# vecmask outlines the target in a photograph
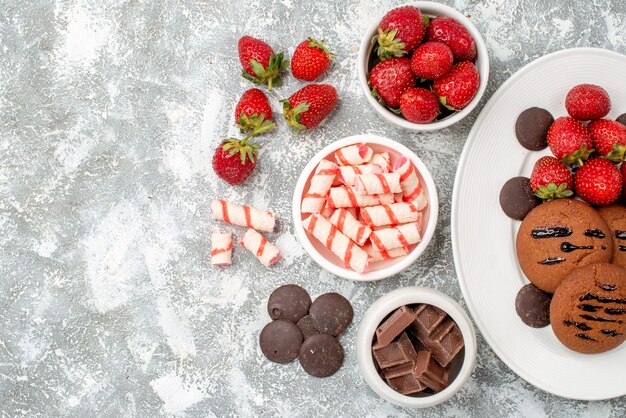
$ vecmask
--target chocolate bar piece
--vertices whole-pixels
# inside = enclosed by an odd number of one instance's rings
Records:
[[[382,373],[383,377],[388,380],[391,379],[409,374],[412,374],[415,367],[415,362],[416,364],[417,357],[405,363],[383,370]]]
[[[427,386],[414,377],[414,373],[408,373],[408,374],[392,378],[386,379],[389,386],[393,389],[402,394],[406,395],[415,393],[420,392],[427,388]]]
[[[446,367],[464,346],[463,337],[455,322],[448,318],[439,319],[439,313],[428,308],[438,309],[433,307],[422,305],[416,311],[416,319],[411,326],[414,333],[428,351],[430,351],[440,365]]]
[[[442,367],[435,359],[429,351],[419,351],[413,372],[414,377],[431,389],[435,391],[440,391],[444,389],[448,386],[450,369],[449,367]]]
[[[403,332],[399,339],[385,346],[381,346],[377,343],[372,347],[373,355],[378,365],[382,369],[384,369],[406,363],[412,360],[414,361],[417,356],[417,353],[406,332]]]
[[[415,318],[415,315],[412,309],[407,306],[402,306],[395,311],[377,328],[376,332],[377,342],[380,347],[385,346],[389,344],[411,324]]]

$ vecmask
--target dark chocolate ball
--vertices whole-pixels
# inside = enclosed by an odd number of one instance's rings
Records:
[[[353,317],[353,310],[349,301],[344,297],[337,293],[326,293],[318,297],[312,304],[309,312],[313,325],[318,331],[335,336],[340,335],[351,324]]]
[[[268,313],[272,319],[285,319],[297,323],[301,318],[307,314],[311,305],[311,299],[306,290],[299,286],[294,284],[288,284],[279,287],[273,291],[268,300]]]
[[[260,334],[259,340],[261,349],[264,355],[270,360],[277,363],[286,364],[298,357],[300,348],[303,342],[303,336],[298,326],[292,322],[284,319],[278,319],[267,324],[263,329]]]
[[[300,348],[300,350],[298,358],[303,369],[308,373],[316,377],[327,377],[332,375],[341,367],[344,357],[344,351],[340,343],[336,338],[326,334],[318,334],[307,338]]]
[[[541,290],[530,283],[520,289],[516,297],[515,306],[517,313],[523,322],[527,325],[534,328],[542,328],[550,324],[550,304],[552,299],[552,295]]]
[[[499,199],[501,207],[505,214],[511,218],[517,220],[523,220],[531,210],[542,202],[534,193],[530,185],[530,180],[525,177],[515,177],[508,180],[503,186],[500,193]]]
[[[515,130],[516,136],[521,145],[525,148],[532,151],[538,151],[547,148],[547,133],[554,120],[553,116],[547,110],[536,107],[532,107],[522,112],[517,119],[515,126]]]

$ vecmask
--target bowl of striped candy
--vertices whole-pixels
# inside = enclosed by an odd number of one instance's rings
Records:
[[[391,139],[374,135],[364,134],[343,138],[327,146],[317,153],[304,168],[297,182],[293,197],[292,212],[295,230],[299,241],[313,260],[326,270],[338,276],[357,281],[374,281],[389,277],[405,269],[416,261],[427,247],[434,233],[438,216],[438,197],[434,181],[426,166],[416,154],[403,145]]]

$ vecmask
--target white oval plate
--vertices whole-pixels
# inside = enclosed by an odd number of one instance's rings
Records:
[[[612,109],[607,118],[613,119],[626,111],[626,86],[623,81],[626,70],[626,56],[608,50],[589,48],[579,48],[556,52],[538,59],[519,70],[500,87],[485,106],[472,128],[463,151],[456,176],[452,202],[452,243],[458,279],[468,307],[483,336],[502,361],[523,379],[543,390],[563,397],[582,400],[599,400],[626,395],[626,344],[606,353],[591,355],[575,353],[559,343],[549,326],[542,329],[533,329],[523,324],[515,312],[515,298],[519,289],[528,282],[518,266],[515,250],[515,238],[520,222],[513,221],[502,212],[499,203],[500,189],[507,180],[516,176],[529,176],[534,162],[550,151],[534,152],[525,150],[516,140],[514,128],[517,117],[525,109],[535,106],[549,110],[555,118],[566,114],[564,100],[569,89],[579,83],[593,83],[604,87],[611,97]]]

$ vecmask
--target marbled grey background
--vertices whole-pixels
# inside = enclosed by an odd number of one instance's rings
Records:
[[[5,416],[386,416],[625,416],[625,398],[604,402],[578,402],[555,397],[534,388],[513,374],[479,337],[479,365],[461,393],[442,405],[421,412],[398,408],[378,398],[367,386],[357,371],[354,344],[358,320],[374,300],[393,288],[415,284],[435,287],[462,301],[454,270],[450,240],[450,200],[457,161],[478,110],[457,126],[432,134],[410,134],[385,125],[369,108],[357,83],[355,62],[360,38],[369,24],[399,2],[380,0],[315,1],[209,0],[138,1],[134,0],[0,0],[0,415]],[[301,169],[316,151],[338,138],[364,132],[386,135],[409,146],[423,158],[434,175],[442,207],[437,232],[425,255],[407,271],[380,283],[352,283],[321,271],[296,243],[290,218],[290,194]],[[265,137],[258,170],[242,187],[228,187],[213,174],[210,161],[219,139],[236,134],[232,114],[237,98],[250,84],[241,77],[235,43],[242,34],[258,36],[291,55],[296,44],[311,35],[325,39],[337,58],[325,80],[339,89],[341,104],[323,126],[297,138],[283,125]],[[517,69],[546,53],[575,46],[596,46],[626,52],[626,3],[619,1],[458,0],[446,2],[466,13],[482,32],[489,48],[492,72],[483,102]],[[356,321],[342,339],[347,355],[344,367],[330,379],[311,378],[295,363],[280,367],[265,360],[257,347],[257,334],[266,321],[265,302],[272,289],[285,282],[300,283],[314,295],[337,290],[352,300]],[[269,237],[283,249],[285,261],[271,269],[264,269],[253,257],[236,247],[233,267],[219,271],[209,265],[210,200],[218,197],[275,210],[282,223],[279,231]],[[302,85],[287,75],[285,84],[270,94],[272,106]]]

